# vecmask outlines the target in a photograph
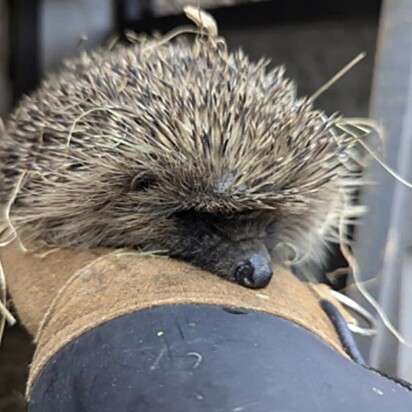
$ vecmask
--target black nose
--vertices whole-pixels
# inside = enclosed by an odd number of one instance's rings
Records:
[[[235,275],[236,281],[240,284],[249,288],[262,288],[266,286],[269,282],[273,274],[271,263],[268,260],[265,255],[259,254],[254,254],[244,261],[237,267],[235,271]]]

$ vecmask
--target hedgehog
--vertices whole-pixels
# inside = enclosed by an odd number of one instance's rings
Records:
[[[151,46],[144,42],[118,45],[110,50],[102,48],[66,61],[59,73],[49,74],[35,92],[23,98],[6,123],[4,136],[0,143],[0,202],[4,209],[12,203],[7,217],[22,240],[33,242],[49,247],[87,249],[106,247],[158,251],[250,288],[264,288],[272,277],[275,264],[301,269],[323,266],[329,245],[339,241],[338,225],[354,213],[353,193],[360,183],[359,171],[350,164],[354,151],[354,140],[336,128],[339,117],[329,116],[313,107],[313,98],[298,97],[296,84],[286,77],[283,66],[269,67],[269,60],[252,61],[240,50],[232,52],[200,35],[190,39],[183,36]]]

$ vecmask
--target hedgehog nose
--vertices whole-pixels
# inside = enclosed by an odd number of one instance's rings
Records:
[[[273,274],[273,271],[270,262],[265,255],[261,254],[254,254],[246,260],[242,261],[235,271],[235,277],[237,282],[245,287],[252,288],[256,289],[265,287],[269,282]]]

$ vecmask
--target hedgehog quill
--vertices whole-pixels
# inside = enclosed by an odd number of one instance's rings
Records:
[[[312,99],[298,98],[295,84],[286,78],[283,67],[268,69],[268,61],[251,62],[241,51],[229,54],[222,38],[219,43],[211,42],[207,35],[200,34],[191,41],[182,37],[148,48],[145,43],[117,46],[112,50],[102,49],[66,62],[60,73],[49,75],[36,92],[24,98],[7,121],[5,137],[0,141],[0,201],[4,207],[9,201],[18,183],[22,185],[11,205],[9,217],[20,238],[51,247],[86,248],[138,248],[144,250],[165,250],[169,256],[183,260],[247,287],[258,288],[266,286],[273,275],[272,263],[305,267],[322,264],[329,242],[339,242],[338,225],[342,218],[349,219],[358,213],[351,197],[361,181],[358,167],[353,167],[354,139],[336,128],[337,116],[329,117],[312,107]]]

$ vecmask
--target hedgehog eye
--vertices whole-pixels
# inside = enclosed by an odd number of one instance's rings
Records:
[[[137,174],[132,178],[132,179],[130,183],[130,191],[132,192],[143,191],[147,189],[151,186],[156,183],[156,179],[155,176],[142,172]]]

